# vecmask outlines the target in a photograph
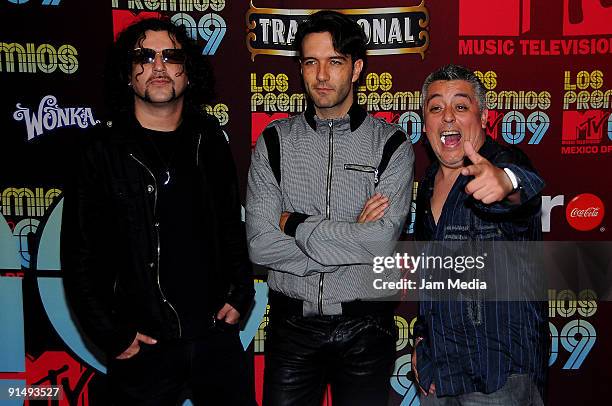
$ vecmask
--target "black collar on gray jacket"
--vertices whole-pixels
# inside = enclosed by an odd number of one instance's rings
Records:
[[[351,132],[354,132],[363,122],[367,116],[367,112],[357,104],[356,100],[351,106],[348,113],[350,120],[350,126]],[[306,120],[311,128],[316,131],[315,110],[314,105],[310,100],[305,111],[305,116]]]

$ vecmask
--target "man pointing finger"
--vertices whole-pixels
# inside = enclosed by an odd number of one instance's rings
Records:
[[[542,239],[540,218],[541,192],[545,184],[522,151],[498,143],[486,134],[487,115],[485,88],[474,73],[460,66],[448,65],[432,73],[426,80],[422,90],[423,99],[424,131],[437,160],[430,166],[419,185],[416,207],[415,238],[421,241],[477,241],[469,246],[482,247],[485,241],[536,241]],[[532,301],[501,301],[495,297],[487,302],[476,294],[468,299],[421,297],[418,320],[414,326],[413,372],[420,389],[420,403],[425,406],[457,404],[468,406],[488,404],[543,405],[541,395],[545,384],[548,332],[545,304]],[[502,280],[519,280],[528,273],[524,262],[504,261],[496,262],[495,275]]]
[[[513,173],[508,174],[505,170],[499,168],[476,152],[470,141],[465,141],[463,146],[466,156],[472,163],[461,170],[462,176],[473,176],[474,178],[469,182],[465,188],[466,193],[485,204],[489,204],[507,199],[514,204],[519,202],[518,190],[515,190],[511,177]]]

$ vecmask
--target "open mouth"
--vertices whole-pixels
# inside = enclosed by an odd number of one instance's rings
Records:
[[[444,131],[440,134],[440,138],[442,143],[445,147],[450,148],[454,147],[460,144],[460,141],[462,137],[460,133],[457,131]]]

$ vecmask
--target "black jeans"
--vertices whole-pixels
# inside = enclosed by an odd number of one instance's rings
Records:
[[[327,316],[311,317],[276,315],[273,310],[267,328],[267,335],[265,347],[265,362],[263,406],[305,405],[320,406],[326,385],[330,384],[334,406],[351,405],[361,405],[374,406],[387,404],[390,388],[390,379],[395,359],[396,328],[392,313],[387,316]]]
[[[195,405],[255,405],[253,380],[251,370],[247,365],[248,361],[239,338],[237,325],[232,326],[219,322],[220,327],[212,329],[204,338],[166,342],[159,342],[154,345],[141,344],[141,351],[132,358],[124,360],[113,359],[108,364],[108,375],[112,405],[137,405],[158,406],[181,405],[186,397],[190,398]]]

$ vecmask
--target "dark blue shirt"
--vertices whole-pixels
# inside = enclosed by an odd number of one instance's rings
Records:
[[[509,374],[529,373],[542,392],[548,353],[548,322],[545,302],[519,301],[455,300],[447,298],[422,298],[419,307],[419,318],[414,329],[414,336],[424,338],[417,347],[417,366],[421,385],[426,391],[434,381],[438,396],[456,395],[473,392],[491,393],[503,387]],[[544,183],[532,167],[525,155],[517,149],[501,146],[487,136],[484,144],[478,152],[497,167],[510,169],[520,180],[521,203],[517,205],[501,202],[486,206],[465,193],[465,186],[474,177],[459,175],[446,199],[437,226],[431,213],[430,200],[433,194],[435,176],[440,165],[436,161],[428,170],[418,189],[415,236],[418,241],[538,241],[542,239],[540,213],[541,195]],[[511,276],[517,274],[516,262],[496,259],[496,272]]]

